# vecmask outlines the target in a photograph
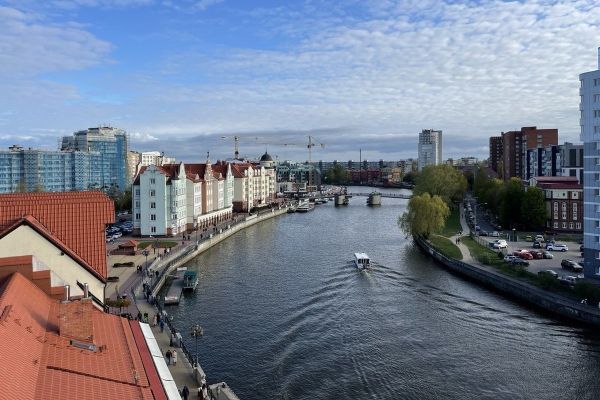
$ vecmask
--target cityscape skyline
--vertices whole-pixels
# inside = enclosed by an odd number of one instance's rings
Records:
[[[578,73],[595,68],[600,12],[590,0],[551,4],[536,1],[514,2],[457,3],[389,1],[343,2],[300,2],[291,5],[273,1],[252,5],[230,0],[181,1],[125,0],[113,1],[83,0],[43,2],[7,0],[0,2],[0,41],[7,49],[0,57],[0,88],[12,96],[3,96],[0,117],[0,148],[15,144],[42,149],[56,149],[56,139],[80,129],[107,124],[129,131],[133,150],[159,150],[185,161],[199,159],[208,150],[215,159],[233,157],[233,143],[220,137],[237,135],[248,139],[240,144],[241,156],[257,157],[267,149],[274,157],[303,161],[301,146],[311,134],[326,146],[313,152],[313,160],[356,159],[360,148],[368,160],[417,158],[418,133],[423,129],[444,130],[444,157],[487,157],[489,137],[525,126],[558,129],[562,141],[579,142]]]

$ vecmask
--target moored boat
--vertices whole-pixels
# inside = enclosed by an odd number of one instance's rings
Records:
[[[186,271],[183,277],[183,289],[184,291],[188,290],[194,291],[196,288],[198,284],[198,279],[197,272],[195,271]]]
[[[305,212],[312,211],[314,208],[314,204],[311,203],[307,200],[301,200],[299,204],[296,209],[296,212]]]

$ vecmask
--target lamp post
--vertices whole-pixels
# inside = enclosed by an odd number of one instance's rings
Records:
[[[148,257],[149,253],[147,249],[144,249],[142,252],[143,256],[144,255],[146,259],[145,265],[145,269],[144,269],[145,271],[148,267]]]
[[[513,241],[517,242],[516,241],[516,229],[514,228],[512,229],[513,233]]]
[[[197,367],[198,365],[198,338],[202,336],[203,336],[203,329],[200,325],[196,324],[191,327],[191,336],[195,338],[195,357],[194,366]]]

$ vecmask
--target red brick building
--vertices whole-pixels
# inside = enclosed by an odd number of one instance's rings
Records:
[[[570,232],[583,233],[583,189],[582,185],[578,183],[577,177],[567,177],[536,177],[531,179],[532,186],[536,186],[544,191],[548,216],[546,227],[550,230],[558,232]]]
[[[498,136],[496,137],[490,137],[489,150],[490,151],[489,158],[489,166],[493,171],[497,173],[501,173],[502,168],[503,164],[503,145],[502,136]]]
[[[522,127],[520,131],[515,131],[503,132],[501,137],[502,141],[502,176],[505,181],[513,177],[518,177],[522,179],[526,179],[526,164],[527,150],[554,145],[558,145],[558,129],[539,129],[536,127]]]

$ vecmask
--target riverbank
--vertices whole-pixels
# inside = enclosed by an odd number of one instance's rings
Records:
[[[185,337],[187,333],[182,332],[177,337],[177,330],[172,326],[170,317],[156,300],[158,293],[166,282],[170,273],[182,265],[238,232],[258,223],[286,213],[288,207],[282,207],[268,210],[258,214],[247,216],[235,223],[227,225],[199,241],[193,241],[188,245],[166,256],[156,258],[146,269],[142,278],[128,286],[126,293],[131,293],[134,300],[132,314],[147,314],[150,320],[157,314],[162,315],[166,323],[161,331],[159,324],[152,328],[163,356],[170,349],[175,349],[179,355],[179,362],[175,365],[170,365],[169,368],[177,386],[181,390],[185,384],[194,396],[198,390],[206,381],[206,377],[200,365],[194,366],[193,356],[189,351],[190,343],[186,343]],[[208,390],[212,398],[219,400],[234,400],[239,399],[230,388],[223,382],[208,385]],[[151,288],[149,292],[144,292],[144,288]]]
[[[451,272],[461,275],[508,296],[522,301],[556,315],[593,326],[600,326],[600,309],[581,304],[576,301],[540,288],[496,271],[490,267],[480,266],[450,258],[441,253],[421,237],[415,237],[414,241],[423,251]]]

